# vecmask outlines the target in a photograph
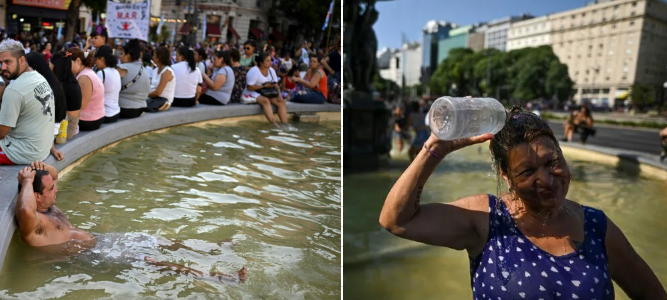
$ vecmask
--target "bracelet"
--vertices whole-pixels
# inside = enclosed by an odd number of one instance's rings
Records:
[[[429,149],[425,146],[423,148],[427,150],[429,154],[438,159],[442,159],[440,155],[439,155],[433,151]]]

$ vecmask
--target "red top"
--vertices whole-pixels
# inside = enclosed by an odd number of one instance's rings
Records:
[[[289,76],[286,76],[285,79],[285,88],[291,90],[295,88],[296,87],[295,83],[292,82],[289,78]]]
[[[52,55],[50,52],[46,51],[43,52],[43,53],[47,62],[49,62]]]
[[[319,72],[320,70],[321,77],[319,81],[318,86],[316,89],[320,91],[326,98],[328,94],[327,79],[327,77],[325,73],[322,69],[318,69]],[[312,73],[311,72],[311,76],[307,76],[303,79],[310,81],[312,77]]]

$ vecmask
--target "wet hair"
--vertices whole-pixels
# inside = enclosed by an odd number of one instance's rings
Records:
[[[233,48],[229,50],[229,55],[231,59],[235,62],[239,62],[240,60],[240,51],[238,50],[239,49]]]
[[[49,175],[47,176],[51,176],[49,172],[45,170],[35,170],[36,174],[33,181],[33,191],[39,193],[39,194],[43,194],[45,186],[44,185],[42,181],[43,177]],[[20,189],[20,184],[19,186],[19,191]]]
[[[169,51],[167,48],[162,46],[163,47],[158,47],[155,51],[155,60],[160,62],[163,66],[171,66],[171,59]]]
[[[202,61],[204,61],[207,57],[206,51],[202,48],[200,48],[195,50],[199,55]]]
[[[187,47],[181,47],[179,48],[178,49],[178,54],[182,55],[186,60],[189,68],[190,69],[190,73],[195,71],[196,67],[196,64],[194,54],[194,50],[191,49]]]
[[[256,56],[255,61],[258,67],[260,66],[267,57],[270,57],[270,52],[261,52],[260,54]]]
[[[66,98],[61,83],[50,69],[48,63],[45,58],[41,53],[31,52],[25,55],[26,59],[29,66],[43,76],[46,80],[51,88],[54,97],[55,111],[54,117],[56,122],[60,122],[66,118]]]
[[[123,53],[125,54],[129,54],[131,58],[132,61],[136,61],[140,58],[142,49],[142,47],[138,39],[133,39],[129,41],[123,46]]]
[[[73,74],[71,70],[71,65],[72,63],[71,56],[67,57],[65,52],[60,51],[53,54],[51,58],[51,62],[54,66],[53,68],[53,72],[56,78],[62,83],[77,83],[76,77]]]
[[[95,58],[103,58],[105,62],[106,67],[112,68],[116,67],[118,62],[115,56],[113,55],[112,51],[113,51],[111,47],[105,44],[106,45],[103,45],[95,51]]]
[[[509,150],[521,144],[528,143],[540,137],[545,136],[552,140],[560,153],[560,146],[552,130],[546,122],[533,113],[524,111],[520,108],[514,107],[510,112],[503,128],[497,133],[494,136],[490,143],[490,149],[493,166],[497,173],[500,187],[500,174],[508,174],[509,166],[509,158],[508,154]]]
[[[78,48],[71,48],[64,51],[67,53],[71,53],[71,58],[73,63],[76,59],[80,59],[82,63],[83,66],[89,68],[93,66],[94,64],[94,59],[93,55],[88,55],[86,58],[86,56],[82,50]]]
[[[250,40],[248,41],[247,41],[243,44],[244,46],[249,45],[253,47],[254,48],[256,48],[256,45],[254,41]]]
[[[216,57],[224,59],[223,60],[225,65],[231,65],[230,58],[229,54],[225,51],[216,51],[215,54]]]

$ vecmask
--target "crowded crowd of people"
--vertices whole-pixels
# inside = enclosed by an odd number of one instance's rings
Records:
[[[311,42],[304,42],[302,46],[292,51],[284,49],[281,58],[273,45],[265,44],[259,49],[255,41],[247,41],[239,48],[234,43],[195,45],[181,43],[177,45],[146,43],[135,38],[112,47],[106,30],[102,26],[88,36],[78,34],[72,42],[61,44],[47,38],[37,40],[21,35],[4,39],[0,44],[0,164],[26,164],[36,160],[44,160],[50,153],[58,160],[63,160],[63,154],[55,148],[55,143],[64,143],[82,131],[95,131],[105,124],[139,117],[146,113],[157,113],[168,110],[172,107],[192,107],[202,105],[225,105],[229,103],[258,104],[268,122],[277,128],[288,123],[286,101],[319,104],[327,102],[340,103],[341,51],[340,37],[327,49],[314,50]],[[276,107],[278,117],[276,121],[272,105]]]

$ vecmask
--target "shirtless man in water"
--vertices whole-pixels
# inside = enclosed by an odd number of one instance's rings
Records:
[[[56,199],[58,174],[55,168],[40,161],[33,161],[30,166],[19,171],[18,178],[20,185],[20,191],[15,212],[22,240],[29,245],[45,251],[65,255],[74,255],[81,254],[95,247],[97,241],[93,235],[71,225],[62,211],[55,206]],[[147,263],[161,267],[160,272],[172,271],[177,273],[199,277],[203,277],[204,272],[180,265],[166,262],[160,262],[148,257],[141,256],[137,259],[142,259]],[[217,272],[210,272],[210,276],[219,280],[230,280],[244,282],[246,278],[247,267],[237,271],[237,277]]]

